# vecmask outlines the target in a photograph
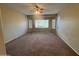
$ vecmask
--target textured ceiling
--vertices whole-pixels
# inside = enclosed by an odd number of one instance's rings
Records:
[[[64,4],[60,3],[42,3],[44,4],[41,3],[36,4],[38,5],[44,9],[42,14],[56,14],[60,11],[68,5],[66,4],[62,3]],[[17,11],[27,15],[33,15],[34,14],[33,7],[33,3],[5,3],[7,4],[3,4],[10,7],[16,10]]]

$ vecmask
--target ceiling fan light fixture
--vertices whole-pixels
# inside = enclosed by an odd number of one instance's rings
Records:
[[[38,4],[34,4],[33,6],[34,14],[37,15],[41,15],[41,14],[44,9],[39,6]]]
[[[36,15],[40,15],[41,14],[39,10],[38,12],[36,9],[35,14]]]

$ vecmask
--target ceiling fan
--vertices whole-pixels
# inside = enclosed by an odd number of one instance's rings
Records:
[[[33,9],[36,15],[41,15],[39,14],[43,13],[44,8],[41,7],[37,4],[33,4]]]

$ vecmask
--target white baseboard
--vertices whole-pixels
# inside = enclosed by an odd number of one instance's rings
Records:
[[[69,43],[65,41],[65,39],[63,35],[60,35],[57,31],[57,35],[69,46],[73,51],[79,55],[79,54]]]
[[[5,44],[13,40],[14,40],[19,37],[25,34],[25,32],[21,34],[19,34],[17,35],[12,38],[5,41]]]

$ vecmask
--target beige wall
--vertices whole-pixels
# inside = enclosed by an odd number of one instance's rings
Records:
[[[22,35],[27,32],[27,20],[24,14],[19,13],[13,10],[8,7],[2,7],[2,25],[4,37],[6,43]]]
[[[70,47],[78,54],[79,54],[79,4],[72,4],[70,5],[58,14],[57,23],[57,29],[56,30],[58,34]]]
[[[0,11],[0,55],[6,55],[5,48],[4,41],[3,37],[2,32],[1,20],[2,19],[1,14],[1,8]]]

